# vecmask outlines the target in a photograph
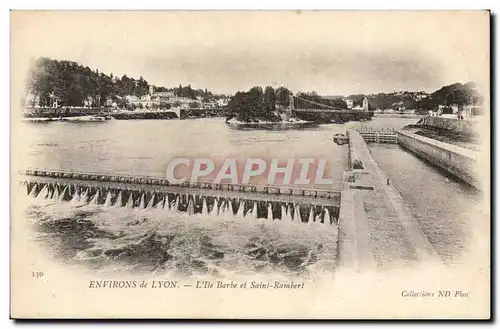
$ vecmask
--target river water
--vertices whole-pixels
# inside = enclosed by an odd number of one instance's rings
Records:
[[[174,215],[155,210],[137,210],[53,203],[51,200],[33,200],[27,212],[30,225],[34,226],[37,240],[54,252],[63,261],[101,271],[141,271],[185,275],[206,274],[220,276],[239,274],[270,273],[288,275],[316,275],[320,272],[331,273],[336,255],[338,228],[334,225],[311,226],[275,221],[222,220],[217,218],[205,219],[199,216]],[[176,120],[114,120],[102,123],[73,123],[69,122],[23,123],[23,130],[27,163],[36,168],[155,176],[163,178],[168,162],[177,157],[207,157],[221,161],[227,157],[241,159],[253,157],[267,159],[311,158],[327,160],[325,177],[334,178],[334,184],[328,188],[339,189],[343,171],[347,168],[347,146],[338,146],[332,142],[332,136],[350,127],[366,124],[376,128],[399,128],[418,119],[375,118],[367,123],[329,124],[299,129],[277,130],[238,129],[227,126],[222,119]],[[405,199],[431,242],[446,262],[455,262],[461,249],[466,248],[466,219],[460,211],[479,197],[462,183],[446,178],[442,173],[396,146],[373,145],[373,154]],[[458,207],[453,207],[441,200],[456,200]]]
[[[197,120],[114,120],[102,123],[78,123],[64,122],[42,123],[25,123],[24,136],[28,139],[29,161],[34,167],[78,171],[154,176],[164,178],[167,165],[172,159],[182,157],[188,158],[203,157],[216,160],[216,170],[227,157],[242,160],[249,158],[261,158],[267,162],[271,159],[291,159],[307,158],[328,160],[324,178],[334,178],[335,186],[322,186],[322,188],[339,189],[343,170],[347,167],[347,147],[339,147],[332,142],[333,133],[344,131],[344,126],[339,124],[315,126],[301,129],[271,130],[238,129],[225,124],[223,119],[201,119]],[[250,183],[262,183],[258,177]]]

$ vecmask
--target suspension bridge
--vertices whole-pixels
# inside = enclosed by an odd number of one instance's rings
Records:
[[[359,121],[369,120],[373,117],[373,113],[368,111],[358,110],[346,109],[325,104],[303,98],[296,95],[290,94],[290,101],[289,110],[291,115],[295,115],[301,119],[308,121],[330,122],[332,121],[336,122]]]

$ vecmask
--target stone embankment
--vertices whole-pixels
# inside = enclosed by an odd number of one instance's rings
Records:
[[[479,133],[479,129],[478,122],[469,120],[460,120],[451,118],[435,117],[427,116],[420,119],[415,126],[424,128],[442,130],[451,132],[462,135],[473,136],[477,136]]]
[[[437,166],[467,183],[479,189],[482,189],[481,182],[477,170],[478,166],[477,164],[478,152],[458,146],[446,143],[440,141],[405,131],[397,131],[398,144],[424,159]]]

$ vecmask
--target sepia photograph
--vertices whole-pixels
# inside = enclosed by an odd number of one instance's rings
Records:
[[[10,16],[11,217],[10,222],[11,318],[18,319],[453,319],[490,319],[490,307],[490,15],[490,11],[112,11],[12,10]]]

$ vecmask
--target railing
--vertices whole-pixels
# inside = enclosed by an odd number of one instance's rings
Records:
[[[269,185],[234,184],[224,183],[200,182],[193,182],[187,181],[180,184],[175,184],[165,179],[156,177],[146,176],[119,175],[93,172],[80,172],[60,170],[50,170],[29,169],[20,171],[21,175],[56,178],[99,181],[108,182],[156,185],[200,189],[205,189],[226,191],[247,192],[281,195],[292,195],[313,197],[330,199],[340,192],[329,189],[308,189]]]
[[[386,143],[397,143],[397,135],[394,129],[381,129],[377,130],[369,128],[361,128],[359,129],[354,129],[364,138],[365,142]]]

